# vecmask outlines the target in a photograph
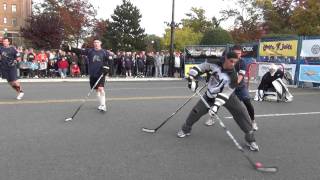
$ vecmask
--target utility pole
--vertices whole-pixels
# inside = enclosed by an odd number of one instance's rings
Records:
[[[171,73],[173,76],[174,59],[174,33],[175,26],[174,17],[175,1],[176,0],[172,0],[172,20],[170,26],[171,26],[171,30],[170,45],[170,60],[171,64],[170,65]]]

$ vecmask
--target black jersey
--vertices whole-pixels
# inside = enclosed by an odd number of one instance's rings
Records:
[[[17,61],[16,60],[18,56],[18,52],[17,51],[14,47],[10,47],[6,48],[5,47],[1,47],[0,49],[1,61],[1,67],[4,69],[8,69],[16,66]]]

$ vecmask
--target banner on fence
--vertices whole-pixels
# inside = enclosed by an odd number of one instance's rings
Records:
[[[320,65],[300,65],[299,80],[300,81],[309,82],[313,82],[320,83]]]
[[[320,39],[314,39],[312,40],[304,40],[302,41],[302,45],[301,54],[299,54],[303,57],[320,57]]]
[[[264,42],[260,42],[259,55],[262,56],[291,56],[296,57],[297,55],[297,51],[298,41],[296,40],[292,40],[288,41],[274,41]]]

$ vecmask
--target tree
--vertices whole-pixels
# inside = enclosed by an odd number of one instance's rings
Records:
[[[319,8],[320,10],[320,4],[319,0],[307,0],[309,1],[301,2],[301,3],[293,12],[292,16],[290,19],[290,21],[294,30],[295,30],[296,34],[301,35],[320,35],[320,13]]]
[[[185,46],[190,45],[196,45],[200,44],[203,34],[199,32],[194,32],[191,28],[187,27],[183,27],[183,28],[176,29],[175,34],[175,45],[174,43],[175,49],[183,51],[181,50],[183,50]],[[167,47],[171,46],[170,45],[170,29],[166,29],[165,32],[165,34],[162,40],[164,45]]]
[[[20,30],[23,37],[31,43],[33,47],[38,48],[43,48],[50,49],[54,48],[58,49],[64,37],[63,24],[60,18],[57,14],[51,13],[40,13],[42,14],[37,14],[33,15],[26,20],[27,24],[28,25]]]
[[[260,25],[262,24],[262,15],[258,8],[256,0],[237,0],[237,4],[240,8],[242,11],[237,10],[239,9],[234,9],[224,10],[220,12],[224,18],[221,19],[226,20],[232,18],[234,18],[234,26],[232,31],[231,29],[231,34],[233,39],[236,43],[240,43],[249,41],[253,41],[259,39],[262,35],[262,30]]]
[[[264,20],[263,27],[266,31],[267,33],[282,34],[293,34],[295,29],[291,26],[290,21],[290,17],[292,16],[294,8],[294,0],[272,0],[274,1],[269,0],[267,1],[263,1],[259,2],[258,6],[262,9],[262,12]]]
[[[192,7],[191,9],[191,13],[188,13],[186,14],[187,18],[181,20],[183,26],[186,27],[190,27],[193,31],[198,33],[199,32],[203,33],[210,29],[214,28],[215,26],[219,26],[220,22],[217,18],[213,17],[212,20],[212,21],[207,20],[206,16],[205,15],[205,10],[201,8]]]
[[[111,46],[110,48],[117,50],[124,50],[128,51],[135,50],[142,50],[145,48],[144,39],[145,35],[144,33],[144,29],[140,27],[141,18],[142,16],[138,8],[132,4],[129,0],[123,0],[121,5],[116,7],[114,11],[113,15],[111,15],[112,21],[110,22],[109,29],[106,33],[104,37],[104,41],[109,41]]]
[[[148,52],[154,51],[152,52],[158,51],[158,52],[162,50],[163,49],[163,45],[161,41],[161,38],[157,36],[152,34],[153,35],[147,35],[144,40],[145,42],[146,49],[144,49]]]
[[[110,46],[109,43],[110,42],[104,41],[104,35],[107,30],[108,30],[109,22],[110,21],[101,19],[96,21],[92,29],[93,29],[89,36],[84,40],[84,42],[83,46],[88,47],[93,47],[93,41],[97,39],[102,41],[103,46]]]
[[[232,37],[231,36],[229,32],[220,28],[217,28],[210,30],[205,33],[204,34],[203,36],[200,44],[203,45],[221,45],[229,43],[233,43]]]
[[[88,0],[44,0],[44,2],[40,4],[40,8],[39,9],[38,14],[46,12],[54,13],[61,17],[63,25],[64,35],[65,35],[64,40],[75,43],[78,46],[81,40],[88,36],[90,31],[91,31],[95,21],[96,12],[92,5]]]

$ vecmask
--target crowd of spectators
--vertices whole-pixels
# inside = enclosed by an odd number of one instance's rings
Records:
[[[165,77],[183,77],[183,71],[184,67],[183,54],[179,52],[174,52],[174,58],[170,58],[169,52],[165,51],[157,52],[147,52],[143,51],[139,52],[127,52],[121,51],[113,53],[114,52],[109,51],[109,62],[110,70],[109,77],[121,77],[132,78],[136,77],[140,78],[147,77],[156,77],[160,78]],[[32,48],[27,49],[19,48],[18,47],[19,57],[17,64],[19,78],[55,78],[78,77],[86,77],[88,74],[88,64],[87,57],[85,56],[73,53],[67,53],[61,50],[42,50],[36,51]]]

